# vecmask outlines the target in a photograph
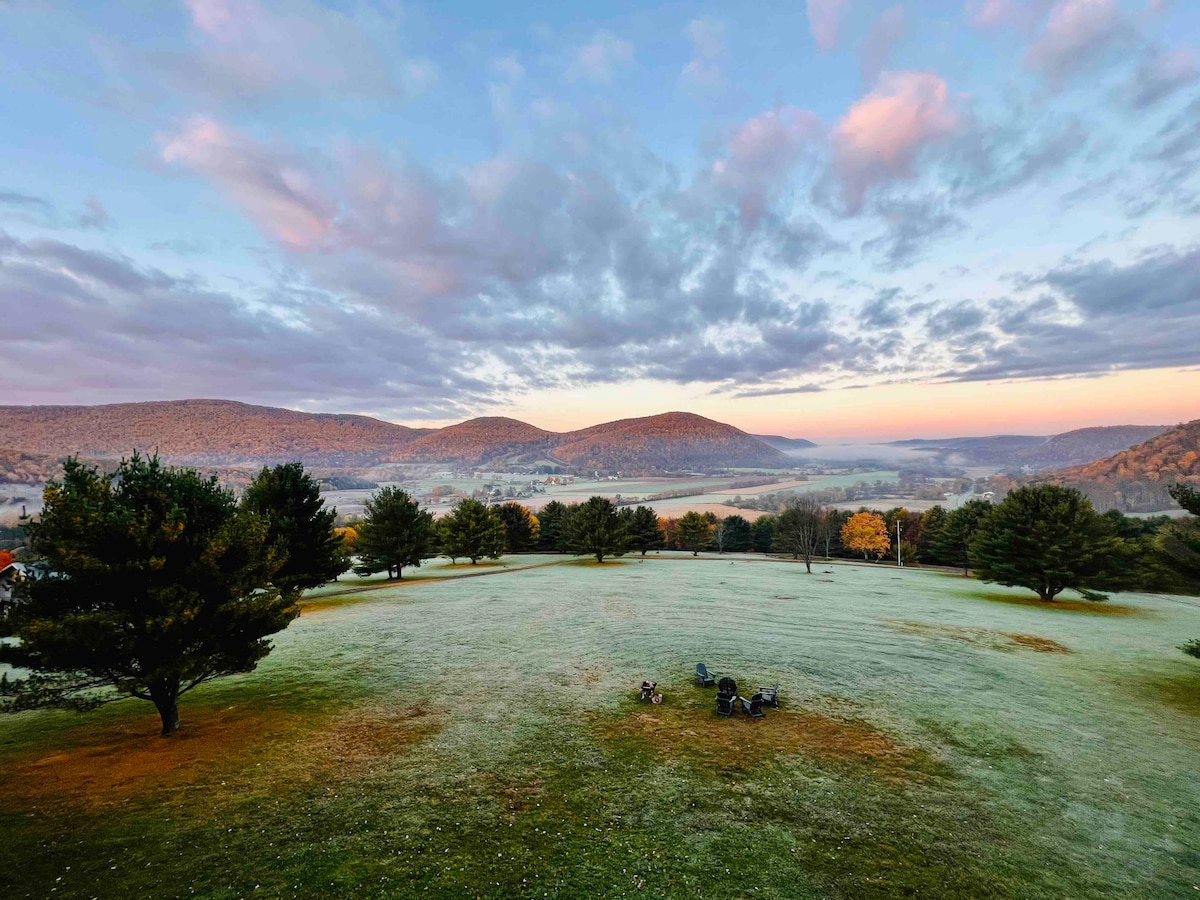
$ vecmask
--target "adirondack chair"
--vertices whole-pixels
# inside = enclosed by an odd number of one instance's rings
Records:
[[[728,716],[732,716],[736,708],[736,703],[738,699],[736,695],[728,695],[718,694],[716,697],[716,710],[719,715]]]
[[[757,693],[748,699],[744,698],[739,698],[744,712],[754,718],[765,717],[763,706],[764,701],[762,693]]]
[[[736,681],[729,677],[722,677],[718,683],[718,694],[732,697],[737,695],[738,689]]]
[[[653,700],[657,683],[650,681],[643,681],[640,690],[640,700],[642,701]]]
[[[702,662],[697,664],[696,669],[696,675],[697,685],[704,687],[716,685],[716,680],[714,676],[708,672],[705,664]]]
[[[761,694],[764,703],[778,709],[779,707],[779,700],[780,684],[770,687],[759,687],[759,694]]]

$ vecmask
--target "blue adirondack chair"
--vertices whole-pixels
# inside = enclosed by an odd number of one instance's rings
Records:
[[[739,698],[744,712],[753,718],[765,717],[763,706],[764,701],[762,693],[757,693],[750,698]]]
[[[704,687],[715,685],[716,681],[715,676],[709,673],[705,664],[702,662],[697,664],[696,669],[696,677],[698,685]]]

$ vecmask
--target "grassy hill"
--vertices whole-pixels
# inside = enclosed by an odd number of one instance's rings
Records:
[[[204,685],[184,698],[180,735],[164,741],[149,703],[128,700],[88,712],[34,711],[0,717],[0,897],[207,897],[894,898],[1136,898],[1193,896],[1200,877],[1198,665],[1175,649],[1182,636],[1200,635],[1200,606],[1161,596],[1119,594],[1106,604],[1040,605],[1027,593],[913,568],[835,564],[810,577],[789,561],[653,553],[648,560],[516,569],[532,558],[508,557],[491,566],[427,565],[414,580],[356,593],[331,586],[311,601],[255,672]],[[750,695],[758,685],[783,684],[782,707],[757,720],[716,716],[713,689],[696,687],[691,673],[701,660]],[[638,704],[637,687],[644,677],[658,681],[664,704]]]

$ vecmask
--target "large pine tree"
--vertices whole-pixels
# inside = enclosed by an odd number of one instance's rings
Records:
[[[325,509],[318,482],[306,472],[302,463],[295,462],[262,469],[246,490],[242,500],[243,506],[268,521],[268,539],[285,558],[273,577],[273,582],[284,592],[309,589],[331,581],[350,568],[350,563],[341,537],[333,527],[337,512]]]
[[[619,556],[625,551],[627,540],[624,524],[613,503],[605,497],[593,496],[579,507],[571,516],[569,528],[572,547],[576,553],[594,555],[598,563],[603,563],[605,556]]]
[[[648,550],[657,550],[662,548],[664,542],[662,530],[659,526],[656,513],[652,508],[642,505],[633,510],[626,525],[628,540],[628,549],[644,556]]]
[[[504,524],[494,508],[488,506],[478,500],[468,498],[460,501],[442,521],[441,528],[444,552],[453,558],[466,557],[474,566],[480,558],[498,558],[505,550],[507,537]]]
[[[57,705],[82,709],[126,696],[149,700],[159,710],[164,736],[179,729],[179,697],[208,680],[253,669],[272,647],[266,637],[287,627],[298,613],[297,590],[284,593],[273,582],[282,560],[269,537],[270,523],[246,507],[240,507],[232,493],[190,469],[171,469],[136,454],[108,476],[73,459],[65,462],[62,480],[47,485],[41,516],[28,524],[31,548],[37,558],[20,598],[1,624],[17,642],[0,645],[0,661],[32,671],[25,680],[4,683],[4,709]]]
[[[401,578],[403,567],[419,567],[423,559],[434,557],[436,550],[436,532],[432,515],[405,491],[392,485],[375,493],[366,503],[364,519],[357,526],[356,550],[358,561],[354,572],[364,576],[386,570],[390,578]]]
[[[1104,599],[1096,590],[1108,587],[1115,573],[1114,561],[1122,557],[1123,548],[1109,521],[1095,512],[1089,500],[1077,490],[1053,485],[1024,486],[1010,493],[981,524],[970,543],[970,561],[980,579],[1010,586],[1022,586],[1036,592],[1041,600],[1049,602],[1065,589],[1074,589],[1089,599]]]

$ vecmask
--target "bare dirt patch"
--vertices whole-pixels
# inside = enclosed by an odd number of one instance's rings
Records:
[[[900,777],[928,756],[924,751],[903,744],[862,720],[834,717],[812,710],[768,710],[765,719],[750,719],[740,715],[729,718],[719,717],[710,707],[665,705],[641,708],[595,719],[593,728],[603,737],[611,739],[632,739],[650,746],[666,759],[686,759],[711,768],[743,770],[777,755],[800,754],[831,761],[864,764],[887,777]]]
[[[1024,649],[1046,653],[1072,653],[1068,647],[1051,639],[1029,634],[1006,632],[974,627],[943,625],[903,620],[886,620],[883,624],[902,633],[949,639],[1006,652]]]

